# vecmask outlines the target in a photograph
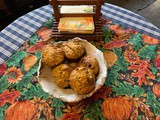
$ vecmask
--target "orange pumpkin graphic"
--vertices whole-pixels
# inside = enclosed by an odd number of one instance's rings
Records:
[[[35,114],[36,113],[36,109],[34,105],[35,104],[33,104],[28,100],[24,101],[17,101],[15,102],[6,110],[5,115],[5,120],[31,120]]]
[[[153,92],[157,98],[160,98],[160,83],[155,83],[157,84],[154,84],[153,88]]]
[[[102,105],[102,112],[104,116],[107,120],[128,120],[130,117],[132,109],[132,102],[128,101],[122,97],[110,98],[112,97],[108,98],[105,100],[104,101]]]

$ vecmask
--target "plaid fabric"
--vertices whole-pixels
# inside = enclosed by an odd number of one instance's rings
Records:
[[[11,56],[24,42],[42,26],[48,19],[52,17],[53,10],[51,6],[49,5],[47,5],[28,13],[23,16],[19,18],[13,22],[0,32],[0,64],[1,64]],[[104,4],[102,7],[102,12],[103,17],[107,18],[123,25],[127,27],[129,27],[139,31],[139,32],[144,33],[150,36],[160,39],[160,30],[152,24],[140,16],[134,13],[122,8],[109,4]]]
[[[118,23],[120,23],[120,24],[125,26],[128,27],[132,28],[140,32],[140,33],[144,33],[155,38],[156,38],[160,39],[160,29],[159,29],[155,26],[142,17],[130,11],[113,5],[106,4],[102,6],[102,12],[103,17],[107,18]]]
[[[24,42],[40,28],[48,19],[52,17],[53,10],[52,10],[51,6],[47,5],[47,6],[42,7],[26,14],[23,16],[19,18],[13,22],[0,32],[0,64],[1,64],[11,56]]]

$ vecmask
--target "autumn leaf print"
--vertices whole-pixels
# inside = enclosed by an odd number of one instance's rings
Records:
[[[14,102],[15,99],[19,96],[20,96],[21,93],[19,91],[15,91],[9,92],[8,88],[7,90],[6,90],[1,94],[0,95],[0,106],[4,106],[6,102],[7,103],[11,103],[10,104]]]
[[[149,63],[143,60],[140,60],[139,63],[133,64],[127,68],[129,69],[127,70],[134,70],[134,71],[131,75],[134,77],[138,77],[138,82],[140,86],[144,83],[146,86],[147,82],[146,79],[146,75],[151,79],[153,79],[154,81],[155,77],[151,71],[149,70],[151,67]]]

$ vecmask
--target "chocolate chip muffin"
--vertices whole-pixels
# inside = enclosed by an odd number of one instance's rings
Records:
[[[71,88],[72,88],[74,92],[80,95],[87,94],[91,92],[92,92],[95,87],[95,76],[90,68],[84,67],[78,67],[72,71],[69,79],[69,84]]]
[[[54,78],[54,82],[56,83],[58,87],[63,88],[69,87],[69,80],[70,74],[72,69],[71,68],[68,64],[60,64],[60,65],[56,67],[52,70],[52,74]]]
[[[65,57],[65,55],[62,49],[63,48],[60,48],[54,45],[50,44],[46,45],[42,50],[42,62],[50,66],[50,67],[54,67],[62,63]]]
[[[98,61],[94,56],[90,55],[86,55],[79,61],[78,66],[81,67],[86,67],[90,68],[95,75],[97,75],[99,71],[99,65]]]

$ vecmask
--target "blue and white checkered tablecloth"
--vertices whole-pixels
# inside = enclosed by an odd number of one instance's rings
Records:
[[[47,5],[30,12],[19,18],[13,22],[0,32],[0,64],[1,64],[9,58],[24,42],[42,26],[48,19],[52,17],[53,10],[51,6],[49,5]],[[107,18],[127,27],[133,28],[141,33],[144,33],[155,38],[160,39],[160,30],[155,26],[149,22],[145,19],[138,15],[132,12],[122,8],[109,4],[107,4],[105,3],[102,8],[103,17]]]

